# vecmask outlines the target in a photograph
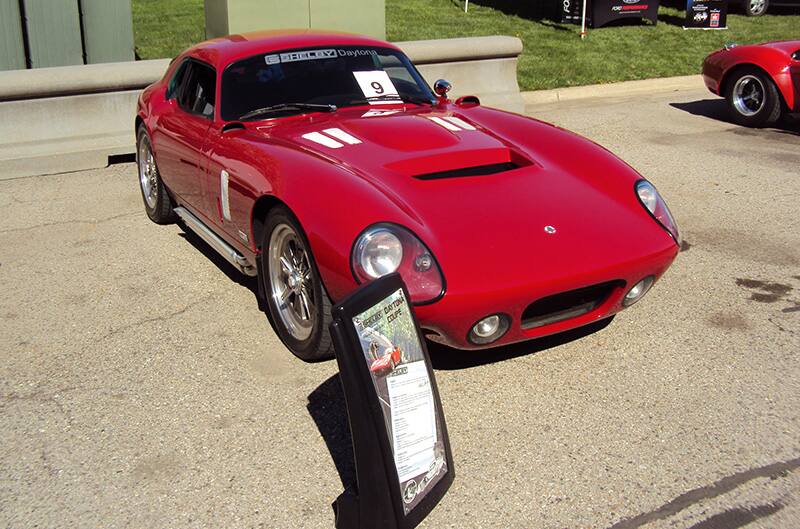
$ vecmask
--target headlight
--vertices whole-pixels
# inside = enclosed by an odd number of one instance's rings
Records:
[[[677,226],[666,204],[652,184],[644,179],[637,182],[635,187],[637,195],[641,203],[654,219],[672,236],[676,243],[680,246],[681,241]]]
[[[356,240],[352,250],[351,263],[355,279],[360,283],[367,282],[396,271],[400,273],[406,285],[412,302],[416,304],[430,302],[438,298],[444,292],[444,280],[438,265],[430,250],[409,230],[393,224],[378,224],[367,229]]]
[[[403,255],[402,243],[389,229],[379,228],[365,233],[358,241],[355,252],[358,256],[357,263],[359,268],[370,278],[378,278],[393,272],[400,266]]]

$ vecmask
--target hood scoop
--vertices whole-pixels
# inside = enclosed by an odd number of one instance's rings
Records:
[[[388,169],[396,171],[419,180],[436,180],[497,174],[532,165],[533,162],[513,150],[506,147],[498,148],[459,150],[444,152],[434,155],[406,159],[387,165]]]
[[[496,174],[519,168],[520,166],[511,161],[507,162],[493,164],[474,166],[416,175],[414,177],[421,180],[432,180],[476,176],[482,176]]]

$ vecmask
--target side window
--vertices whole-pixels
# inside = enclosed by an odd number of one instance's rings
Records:
[[[213,118],[216,99],[216,75],[214,69],[208,66],[195,61],[191,61],[187,76],[178,95],[178,103],[181,108],[190,113],[200,115],[209,119]]]
[[[166,98],[171,99],[175,98],[179,92],[187,73],[189,69],[189,60],[185,59],[176,70],[169,83],[166,93]]]

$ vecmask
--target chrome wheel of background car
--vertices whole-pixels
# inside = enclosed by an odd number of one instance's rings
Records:
[[[765,100],[765,88],[761,80],[752,75],[745,75],[738,79],[733,89],[733,102],[734,106],[738,112],[745,116],[752,116],[756,114],[763,108]]]
[[[140,143],[138,160],[139,170],[139,179],[145,201],[150,208],[155,208],[158,198],[157,194],[158,190],[157,173],[154,157],[150,148],[149,142],[144,141]]]
[[[303,242],[293,228],[287,224],[280,224],[273,230],[269,243],[269,267],[271,295],[278,310],[278,315],[289,334],[297,340],[305,340],[311,335],[317,316],[317,309],[314,299],[313,273],[309,256]]]
[[[766,10],[766,0],[749,0],[749,5],[748,14],[752,16],[758,16],[763,14]]]

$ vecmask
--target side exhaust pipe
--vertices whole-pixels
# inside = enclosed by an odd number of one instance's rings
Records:
[[[241,272],[246,275],[251,276],[257,276],[257,269],[242,255],[226,242],[212,231],[201,221],[184,207],[177,207],[173,210],[183,221],[188,227],[224,258]]]

